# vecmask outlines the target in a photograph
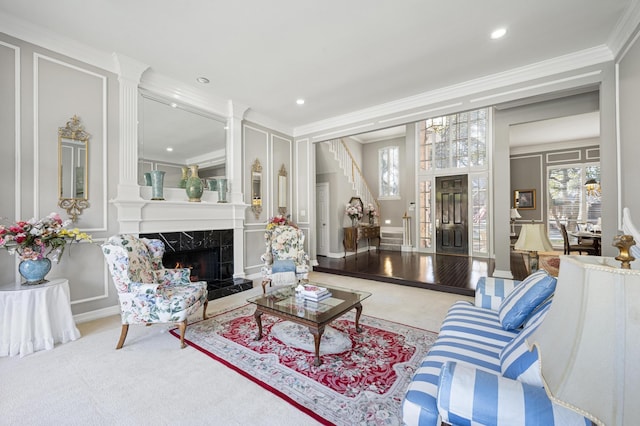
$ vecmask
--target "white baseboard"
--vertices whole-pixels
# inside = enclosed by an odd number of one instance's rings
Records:
[[[107,317],[114,315],[118,315],[121,313],[119,305],[110,307],[104,308],[88,312],[75,315],[73,317],[76,323],[82,323],[99,319]]]

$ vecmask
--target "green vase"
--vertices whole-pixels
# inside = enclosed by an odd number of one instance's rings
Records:
[[[189,168],[187,167],[183,167],[181,168],[182,174],[181,179],[178,186],[180,188],[186,188],[186,184],[188,179],[188,174]]]
[[[201,179],[198,174],[198,165],[190,165],[191,174],[186,183],[185,189],[190,202],[200,202],[203,192],[204,187]]]

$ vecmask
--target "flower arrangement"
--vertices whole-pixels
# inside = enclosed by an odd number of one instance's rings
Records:
[[[373,218],[379,215],[375,207],[372,203],[369,203],[365,209],[370,220],[370,221],[374,219]]]
[[[363,215],[362,207],[358,204],[354,205],[351,204],[347,204],[345,208],[345,215],[349,216],[349,218],[353,221],[361,219]]]
[[[65,228],[71,221],[63,221],[58,214],[54,212],[39,220],[31,219],[27,221],[19,221],[14,224],[7,226],[0,224],[0,248],[4,248],[11,254],[17,254],[21,260],[39,260],[51,255],[53,260],[59,261],[67,243],[78,242],[82,240],[91,242],[91,236],[78,230]]]
[[[270,219],[267,225],[266,230],[270,230],[278,226],[282,226],[287,225],[291,226],[296,227],[294,223],[290,221],[290,215],[285,216],[281,215],[278,215],[271,218]]]

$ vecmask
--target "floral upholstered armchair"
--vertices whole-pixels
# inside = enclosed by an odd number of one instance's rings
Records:
[[[266,292],[266,285],[283,285],[296,284],[299,280],[308,279],[309,269],[308,264],[309,258],[304,249],[305,234],[295,226],[286,220],[278,221],[277,216],[269,224],[265,233],[266,252],[260,257],[264,264],[262,268],[263,282],[262,280],[263,293]]]
[[[122,348],[127,335],[129,324],[179,323],[181,348],[185,347],[184,338],[188,317],[203,306],[203,319],[206,319],[206,310],[208,302],[206,282],[190,282],[190,269],[165,269],[161,263],[165,248],[161,241],[136,237],[132,235],[117,235],[111,237],[101,246],[110,270],[119,298],[121,308],[122,330],[116,349]]]

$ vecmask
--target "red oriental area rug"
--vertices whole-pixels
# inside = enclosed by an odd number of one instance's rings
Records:
[[[253,317],[254,305],[247,305],[190,325],[187,329],[186,340],[188,344],[237,371],[325,424],[348,425],[357,424],[380,425],[401,425],[401,402],[411,377],[436,338],[436,333],[364,315],[360,317],[361,333],[355,331],[354,312],[350,312],[331,323],[321,341],[321,366],[313,367],[312,335],[303,327],[263,314],[263,338],[256,342],[257,326]],[[178,338],[176,331],[171,333]]]

